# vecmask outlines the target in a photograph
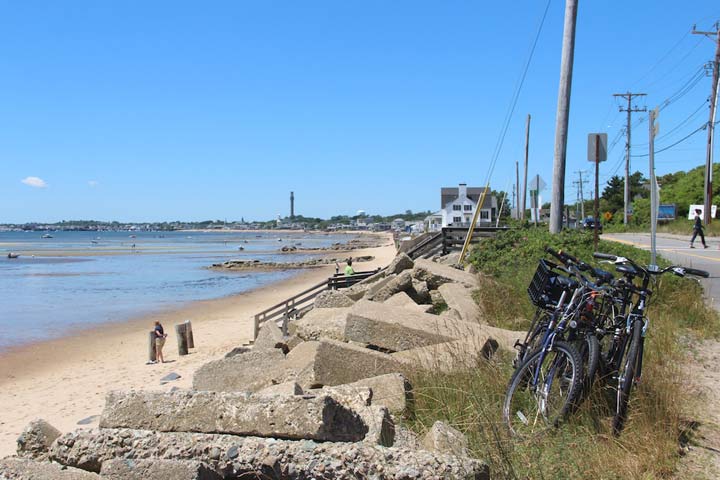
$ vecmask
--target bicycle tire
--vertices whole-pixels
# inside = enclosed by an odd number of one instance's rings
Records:
[[[533,435],[561,424],[572,410],[582,388],[582,368],[580,355],[575,347],[565,342],[559,341],[553,345],[552,350],[543,356],[543,350],[539,349],[531,353],[523,364],[514,372],[507,389],[503,406],[503,418],[511,433],[517,436]],[[539,367],[538,385],[532,386],[535,371]]]
[[[579,346],[578,350],[580,354],[583,365],[583,381],[582,398],[586,397],[589,393],[591,389],[597,373],[600,362],[600,345],[597,337],[592,333],[587,332],[578,343]]]
[[[638,356],[642,330],[642,321],[638,319],[634,321],[632,325],[631,340],[627,349],[627,353],[618,372],[616,406],[616,411],[613,420],[613,431],[614,435],[618,436],[624,428],[627,417],[628,406],[630,395],[635,378],[635,372],[638,360]]]

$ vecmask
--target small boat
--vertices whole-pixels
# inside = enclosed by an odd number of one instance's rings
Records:
[[[93,245],[97,245],[100,243],[96,240],[92,240],[91,242]]]
[[[237,250],[243,251],[244,249],[245,248],[241,246],[237,248],[239,249]]]
[[[129,238],[136,238],[136,235],[129,235]]]
[[[53,238],[53,236],[49,234],[45,234],[40,238],[46,239]]]
[[[7,256],[8,259],[14,259],[19,258],[20,255],[18,253],[10,252],[9,252]]]

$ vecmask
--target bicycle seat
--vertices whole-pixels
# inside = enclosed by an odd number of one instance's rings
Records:
[[[616,271],[621,273],[625,275],[634,276],[632,277],[639,275],[639,271],[634,267],[631,265],[624,264],[626,265],[619,265],[616,267]]]

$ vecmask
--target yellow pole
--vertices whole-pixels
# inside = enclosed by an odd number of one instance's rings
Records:
[[[489,180],[480,198],[470,226],[468,231],[466,237],[460,257],[460,263],[465,265],[465,256],[471,242],[473,232],[476,225],[480,210],[483,204],[486,197],[487,192],[489,189]]]

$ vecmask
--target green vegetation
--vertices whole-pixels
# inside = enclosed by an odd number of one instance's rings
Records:
[[[720,331],[717,315],[703,304],[700,286],[692,280],[666,275],[655,289],[650,311],[651,322],[646,347],[642,385],[633,391],[629,424],[620,438],[613,438],[606,395],[599,386],[576,414],[561,428],[523,442],[509,436],[501,419],[501,405],[512,370],[510,354],[502,353],[490,361],[480,361],[473,369],[447,374],[439,372],[417,374],[414,379],[416,412],[408,424],[418,432],[426,431],[437,420],[444,420],[467,434],[473,455],[489,462],[493,478],[541,479],[562,478],[645,479],[665,478],[673,474],[679,458],[679,442],[690,435],[681,410],[690,402],[680,365],[688,352],[681,339],[717,336]],[[471,262],[483,273],[477,297],[487,320],[494,325],[519,329],[527,327],[527,318],[534,311],[526,295],[527,286],[545,246],[566,250],[588,261],[592,258],[592,236],[586,232],[569,231],[553,236],[544,229],[525,228],[500,233],[496,238],[486,240],[472,251]],[[598,250],[630,257],[642,263],[649,262],[649,253],[631,247],[609,242],[601,242]]]

